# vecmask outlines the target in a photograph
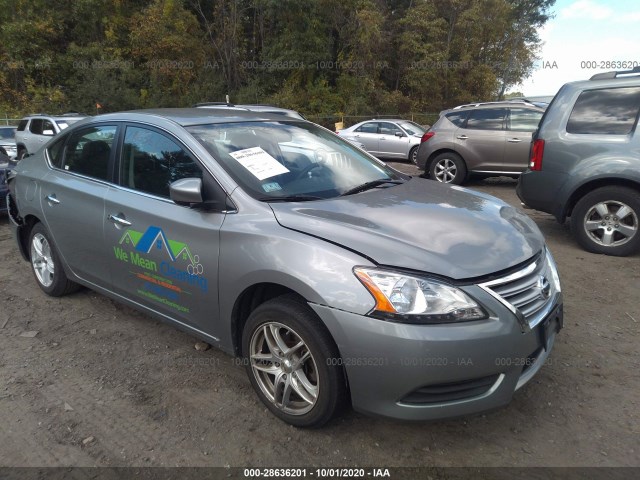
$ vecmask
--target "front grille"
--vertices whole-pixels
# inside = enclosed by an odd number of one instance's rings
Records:
[[[480,378],[448,383],[437,384],[425,386],[415,390],[401,399],[399,403],[416,405],[435,404],[463,400],[484,395],[496,382],[501,375],[498,374]]]
[[[505,277],[482,284],[480,286],[504,303],[521,313],[531,327],[535,326],[543,317],[548,307],[557,293],[556,281],[557,275],[553,261],[548,253],[544,252],[539,258],[521,270]]]

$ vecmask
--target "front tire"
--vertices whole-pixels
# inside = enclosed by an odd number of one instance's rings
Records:
[[[334,417],[344,404],[346,389],[344,373],[340,365],[337,347],[321,321],[307,305],[296,297],[287,295],[265,302],[253,311],[246,322],[243,333],[243,354],[247,361],[246,367],[250,381],[259,398],[275,416],[296,427],[320,427]]]
[[[36,223],[31,231],[29,238],[29,245],[30,259],[33,273],[39,287],[48,295],[55,297],[63,296],[78,290],[80,286],[76,283],[68,279],[64,271],[60,258],[47,230],[41,223]]]
[[[596,189],[580,199],[575,206],[571,215],[571,230],[578,243],[586,250],[591,252],[615,256],[627,256],[640,250],[639,220],[640,216],[640,192],[626,187],[609,186]]]
[[[466,180],[467,174],[467,169],[464,161],[458,154],[451,152],[445,152],[435,157],[431,163],[429,168],[430,178],[439,182],[460,185]]]

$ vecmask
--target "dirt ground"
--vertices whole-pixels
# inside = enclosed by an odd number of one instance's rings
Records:
[[[242,366],[217,350],[195,351],[195,338],[87,290],[59,299],[48,298],[38,288],[27,264],[18,255],[6,218],[0,219],[0,375],[0,466],[8,466],[385,466],[640,466],[640,302],[640,256],[616,258],[585,253],[573,242],[568,229],[546,214],[528,211],[544,233],[559,266],[565,298],[565,327],[557,339],[550,361],[528,385],[516,393],[508,408],[471,418],[435,423],[407,423],[367,417],[350,412],[319,431],[306,431],[287,426],[268,413],[254,394]],[[473,180],[469,186],[518,205],[514,179]],[[410,173],[412,166],[393,164]],[[35,338],[20,336],[37,330]]]

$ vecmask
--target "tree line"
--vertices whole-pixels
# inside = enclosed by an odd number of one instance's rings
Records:
[[[0,0],[0,111],[17,116],[36,111],[59,113],[69,110],[95,114],[97,104],[103,112],[139,108],[186,106],[205,101],[224,101],[227,94],[233,103],[268,103],[298,110],[308,115],[364,115],[433,112],[464,102],[496,99],[531,73],[540,43],[538,32],[548,19],[555,0],[93,0]]]

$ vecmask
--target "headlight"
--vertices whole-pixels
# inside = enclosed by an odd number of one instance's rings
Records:
[[[376,305],[371,315],[379,318],[408,323],[447,323],[469,321],[483,319],[488,316],[479,305],[460,289],[440,282],[393,272],[371,268],[355,267],[354,273],[376,300]]]

